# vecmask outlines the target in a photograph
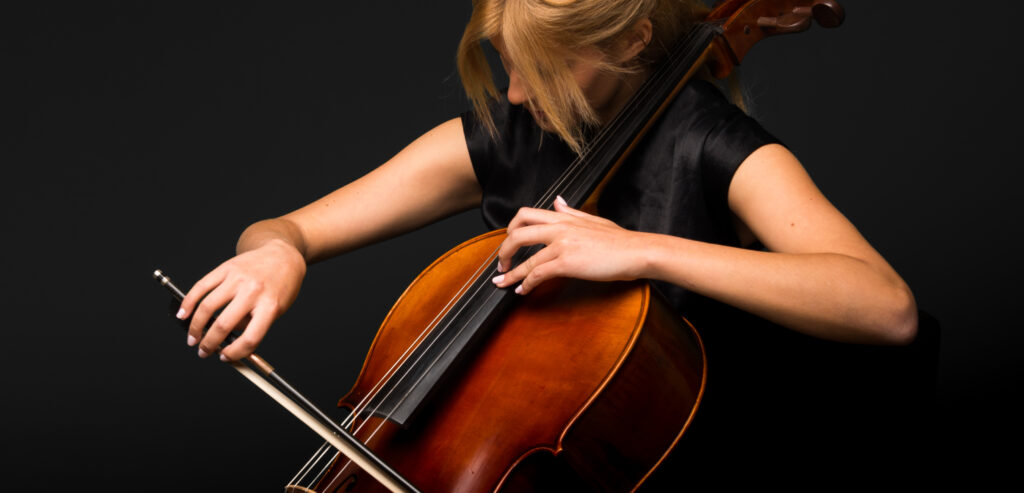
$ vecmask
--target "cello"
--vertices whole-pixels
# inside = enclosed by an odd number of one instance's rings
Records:
[[[496,270],[496,252],[505,235],[498,230],[462,243],[429,266],[408,288],[385,319],[354,386],[338,404],[352,411],[341,427],[422,491],[534,490],[541,478],[556,479],[556,487],[577,486],[618,491],[637,489],[668,455],[691,421],[705,386],[706,364],[697,330],[673,313],[644,281],[597,283],[566,279],[546,283],[524,298],[489,283]],[[825,26],[841,23],[842,11],[835,1],[720,1],[705,21],[690,31],[614,120],[604,127],[584,152],[534,205],[549,209],[555,196],[563,196],[570,206],[594,209],[599,194],[673,96],[705,64],[717,78],[727,75],[756,41],[768,35],[805,30],[813,17]],[[383,489],[361,467],[324,447],[285,489],[289,491],[342,491]],[[521,250],[513,260],[514,264],[537,251],[536,247]]]

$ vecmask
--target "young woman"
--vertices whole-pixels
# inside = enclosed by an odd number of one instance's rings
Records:
[[[736,412],[737,403],[756,401],[763,407],[763,387],[788,370],[770,371],[772,359],[759,354],[764,347],[786,348],[795,333],[833,341],[876,344],[905,344],[916,336],[916,309],[913,296],[901,278],[816,187],[794,155],[735,106],[727,102],[712,83],[697,80],[687,85],[628,161],[599,202],[600,218],[557,202],[553,211],[528,208],[584,146],[587,133],[612,119],[651,72],[673,41],[706,12],[700,2],[677,0],[477,0],[459,50],[459,69],[475,110],[431,129],[373,172],[296,211],[251,225],[238,240],[237,254],[197,282],[182,302],[179,318],[192,317],[188,340],[203,358],[214,353],[229,331],[241,328],[242,336],[219,352],[222,359],[234,361],[253,352],[273,322],[295,299],[308,264],[388,238],[469,208],[480,207],[490,227],[508,227],[508,236],[500,251],[500,265],[507,271],[493,282],[524,295],[552,277],[570,277],[601,281],[644,278],[653,280],[670,302],[699,328],[707,346],[710,369],[708,399],[717,399],[702,432],[709,443],[727,436],[731,440],[752,429],[750,414]],[[505,94],[495,90],[480,43],[489,42],[498,52],[509,78]],[[537,243],[546,247],[516,267],[508,263],[516,250]],[[224,309],[204,336],[202,329],[218,309]]]

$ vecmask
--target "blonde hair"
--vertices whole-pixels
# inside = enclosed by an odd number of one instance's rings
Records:
[[[499,39],[503,45],[502,55],[516,70],[530,94],[530,103],[544,113],[551,129],[577,153],[582,152],[582,137],[586,126],[598,124],[598,117],[572,76],[570,65],[577,53],[586,49],[597,49],[602,56],[598,69],[629,73],[661,60],[677,38],[705,16],[708,10],[700,0],[473,0],[473,11],[458,48],[457,64],[465,90],[479,119],[493,137],[496,131],[487,103],[498,96],[491,71],[482,48],[482,42]],[[624,35],[639,21],[645,18],[651,20],[652,40],[636,58],[617,64],[611,62]]]

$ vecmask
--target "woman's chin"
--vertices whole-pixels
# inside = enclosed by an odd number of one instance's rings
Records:
[[[531,110],[530,113],[534,120],[537,125],[543,130],[548,132],[553,131],[553,127],[551,125],[544,112],[540,111],[535,111]]]

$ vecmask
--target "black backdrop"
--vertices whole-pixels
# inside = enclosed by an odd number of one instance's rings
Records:
[[[425,130],[467,108],[454,67],[454,50],[469,12],[469,1],[302,4],[181,5],[90,2],[28,6],[2,14],[4,98],[3,169],[4,456],[14,484],[192,490],[275,489],[291,476],[320,441],[217,360],[201,361],[184,344],[184,335],[165,320],[166,296],[148,276],[158,266],[186,286],[233,253],[235,238],[248,223],[293,209],[365,173]],[[1021,293],[1014,231],[1022,221],[1016,186],[1022,174],[1014,150],[1019,140],[1021,60],[1011,33],[1024,8],[1011,1],[980,16],[956,1],[871,2],[848,0],[846,26],[766,41],[753,50],[743,70],[757,117],[795,151],[823,190],[910,283],[921,306],[943,324],[934,435],[942,446],[938,459],[968,460],[965,467],[933,469],[929,480],[967,471],[983,479],[1000,470],[990,446],[1019,438],[1020,324],[1011,319]],[[379,322],[414,274],[446,249],[483,228],[476,211],[312,268],[298,301],[276,326],[259,351],[315,401],[328,408],[352,383]]]

